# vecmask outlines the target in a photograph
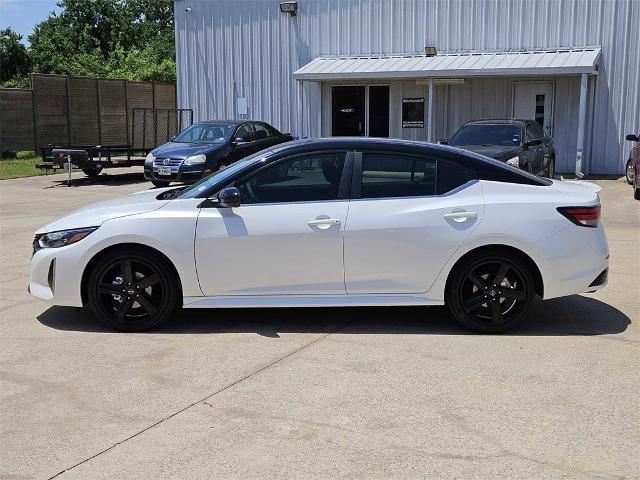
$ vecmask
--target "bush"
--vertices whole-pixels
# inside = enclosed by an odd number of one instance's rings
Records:
[[[32,151],[20,151],[16,153],[16,158],[20,160],[25,159],[29,159],[37,157],[36,153]]]

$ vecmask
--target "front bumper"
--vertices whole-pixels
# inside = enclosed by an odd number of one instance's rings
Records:
[[[32,296],[57,305],[82,307],[81,291],[81,277],[83,268],[78,268],[82,261],[82,249],[75,249],[75,244],[63,247],[41,249],[34,253],[31,261],[28,291]]]
[[[152,181],[167,182],[193,183],[199,180],[203,177],[203,169],[183,170],[171,168],[171,175],[160,175],[158,167],[150,167],[145,165],[144,170],[144,176],[146,180]]]

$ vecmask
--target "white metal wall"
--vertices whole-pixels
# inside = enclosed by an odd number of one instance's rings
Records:
[[[420,53],[425,45],[434,45],[441,51],[472,50],[511,50],[596,45],[603,46],[600,73],[596,81],[594,101],[587,132],[587,155],[591,173],[621,173],[631,145],[623,139],[628,132],[640,132],[640,0],[299,0],[299,13],[296,18],[279,12],[279,0],[175,0],[179,107],[194,108],[195,119],[235,118],[234,97],[248,97],[250,117],[264,119],[282,130],[299,134],[297,92],[291,73],[318,55]],[[448,134],[464,120],[486,111],[503,111],[504,103],[492,104],[491,94],[508,80],[477,79],[460,86],[436,87],[436,138]],[[561,127],[570,135],[577,129],[577,88],[571,79],[556,79],[556,138]],[[305,135],[320,135],[321,88],[317,83],[305,86],[304,109]],[[413,88],[424,89],[411,82],[399,82],[392,90],[392,102]],[[569,160],[572,146],[563,134],[563,147]],[[420,137],[421,132],[399,134]]]

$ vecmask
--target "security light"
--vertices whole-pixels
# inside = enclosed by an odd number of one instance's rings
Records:
[[[287,0],[289,1],[284,1],[279,3],[281,13],[288,13],[292,16],[296,16],[297,14],[298,8],[298,4],[297,0]]]
[[[426,46],[425,45],[424,50],[425,55],[429,57],[438,55],[437,54],[437,50],[435,46]]]

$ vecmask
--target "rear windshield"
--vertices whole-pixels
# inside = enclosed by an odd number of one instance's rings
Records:
[[[459,131],[454,134],[449,143],[454,146],[472,146],[485,145],[518,146],[521,142],[521,129],[519,125],[509,124],[476,124],[462,127]]]

